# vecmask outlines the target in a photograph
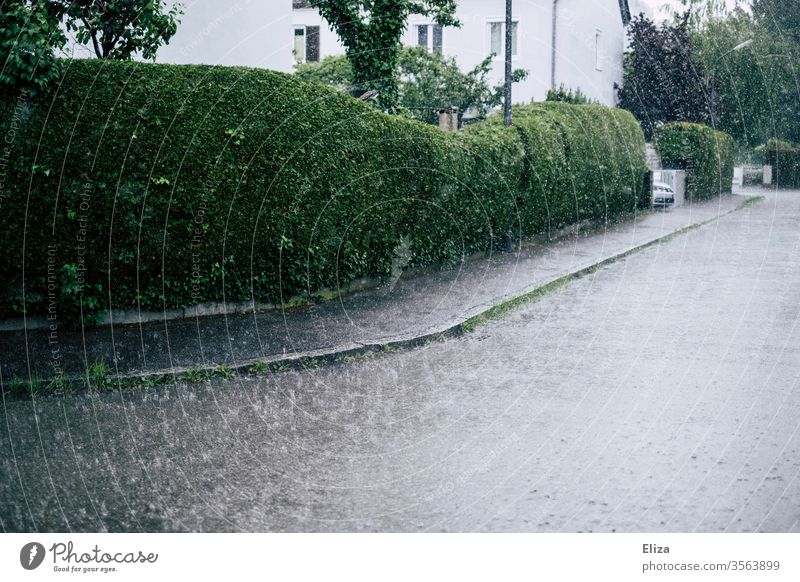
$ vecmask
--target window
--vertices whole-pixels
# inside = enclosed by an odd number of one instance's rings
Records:
[[[505,52],[505,21],[489,22],[489,52],[493,54],[498,58],[504,58]],[[512,24],[512,57],[518,56],[518,47],[517,36],[518,22],[514,21]]]
[[[293,50],[295,58],[298,63],[301,63],[305,62],[305,27],[300,27],[294,29],[294,50]]]
[[[300,26],[295,28],[294,33],[294,54],[295,58],[298,63],[311,62],[318,62],[320,59],[320,45],[319,41],[320,33],[320,26]]]
[[[440,54],[442,53],[443,45],[443,28],[441,25],[433,24],[416,25],[417,33],[417,45],[423,47],[432,52]]]
[[[601,71],[603,70],[602,33],[600,29],[596,29],[595,34],[595,66],[596,70]]]

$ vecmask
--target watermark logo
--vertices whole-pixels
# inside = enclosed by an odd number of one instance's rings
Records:
[[[45,555],[45,549],[43,545],[37,542],[30,542],[23,546],[20,552],[20,562],[23,568],[27,570],[33,570],[40,566],[44,559]]]

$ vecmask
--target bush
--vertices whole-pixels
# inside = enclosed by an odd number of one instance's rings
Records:
[[[586,96],[579,88],[573,91],[573,89],[566,87],[563,83],[556,89],[554,88],[548,89],[546,96],[546,101],[552,101],[569,103],[574,104],[582,104],[597,103],[597,101]]]
[[[775,140],[770,140],[766,145],[766,159],[765,163],[772,166],[773,170],[772,177],[772,183],[779,187],[794,188],[800,187],[800,149],[786,142]]]
[[[28,2],[21,0],[5,0],[0,3],[0,85],[5,85],[8,91],[14,89],[32,93],[43,92],[59,80],[60,72],[54,56],[54,51],[61,50],[68,40],[60,26],[62,10],[53,3],[39,2]]]
[[[735,154],[735,145],[731,136],[704,125],[685,122],[672,122],[664,125],[656,129],[656,146],[664,168],[687,170],[686,198],[690,200],[704,200],[725,192],[730,192],[732,188],[733,170]]]
[[[12,94],[0,99],[0,131],[14,136],[0,194],[8,228],[0,230],[0,279],[6,283],[0,313],[43,313],[69,321],[115,308],[157,310],[209,301],[281,301],[363,277],[389,275],[397,247],[411,241],[412,265],[457,260],[465,254],[499,248],[510,236],[523,237],[586,219],[607,220],[634,209],[645,167],[643,135],[630,114],[597,106],[550,104],[516,108],[516,127],[505,128],[494,118],[452,135],[414,121],[386,115],[322,85],[270,71],[223,67],[158,65],[130,62],[74,61],[65,67],[65,79],[51,101],[31,100],[22,108]]]
[[[423,47],[405,47],[400,50],[397,71],[398,95],[398,107],[396,112],[406,117],[434,125],[438,125],[439,110],[457,107],[460,125],[465,113],[469,115],[471,121],[484,117],[503,102],[503,85],[493,86],[489,79],[492,69],[492,56],[488,57],[468,72],[462,72],[455,58],[429,51]],[[295,74],[306,81],[320,81],[341,91],[349,92],[355,89],[353,70],[347,57],[342,55],[331,55],[318,62],[297,64],[295,68]],[[512,82],[516,83],[525,79],[528,73],[520,68],[512,71]],[[355,91],[364,92],[364,88]]]
[[[643,175],[646,170],[644,137],[638,124],[629,112],[597,105],[571,105],[554,101],[539,104],[515,107],[513,111],[514,125],[526,145],[527,170],[520,207],[521,232],[525,235],[549,229],[555,229],[584,220],[604,221],[623,214],[634,212],[643,186]]]

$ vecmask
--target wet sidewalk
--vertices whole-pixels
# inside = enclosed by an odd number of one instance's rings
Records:
[[[706,223],[737,209],[747,199],[741,195],[732,195],[678,208],[653,212],[642,217],[588,233],[577,233],[548,244],[526,244],[519,250],[470,261],[438,271],[410,277],[401,277],[395,284],[347,295],[321,304],[281,311],[212,316],[89,329],[84,332],[59,330],[56,345],[51,344],[48,330],[0,331],[0,364],[4,383],[15,377],[27,380],[31,371],[44,378],[51,377],[54,348],[65,374],[81,374],[92,362],[103,361],[112,375],[182,372],[189,368],[225,364],[235,368],[258,360],[270,363],[309,357],[326,357],[372,347],[404,345],[448,331],[496,305],[531,292],[548,283],[614,259],[686,229]]]

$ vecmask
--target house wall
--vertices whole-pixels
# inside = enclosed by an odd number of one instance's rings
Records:
[[[224,3],[219,0],[184,0],[184,14],[177,32],[169,44],[159,51],[158,61],[170,63],[201,63],[261,67],[291,72],[295,61],[292,53],[295,26],[320,26],[320,57],[344,53],[344,47],[315,9],[307,8],[292,9],[292,0],[238,0]],[[562,84],[573,89],[579,88],[590,97],[611,106],[615,101],[614,83],[621,81],[625,36],[617,0],[558,0],[558,24],[555,86]],[[514,67],[529,71],[528,79],[514,86],[513,102],[543,100],[552,83],[551,73],[553,0],[514,0],[514,20],[518,21],[518,53],[513,62]],[[471,70],[490,53],[489,21],[504,21],[505,0],[459,0],[457,15],[463,27],[445,29],[443,35],[443,53],[455,57],[463,71]],[[412,15],[402,41],[408,46],[417,45],[416,25],[431,23],[430,19]],[[490,80],[496,84],[503,83],[503,55],[494,60]],[[643,0],[629,0],[633,15],[646,6]],[[599,30],[600,66],[596,66],[596,36]]]
[[[544,74],[549,68],[547,58],[549,51],[549,12],[544,9],[546,2],[515,0],[513,8],[513,19],[517,21],[518,53],[513,59],[511,66],[528,70],[530,76],[524,81],[513,86],[513,102],[528,102],[533,97],[543,99],[546,91]],[[455,57],[463,71],[471,70],[490,54],[489,22],[505,20],[505,0],[461,0],[458,4],[457,16],[461,24],[461,28],[445,28],[443,34],[443,53]],[[416,25],[430,23],[430,19],[412,15],[409,20],[409,27],[404,36],[404,45],[413,46],[417,44]],[[489,79],[494,84],[502,84],[504,77],[504,54],[495,57]]]
[[[339,40],[338,35],[332,31],[325,20],[320,15],[316,9],[308,8],[301,8],[292,11],[292,34],[294,34],[294,27],[299,26],[319,26],[320,30],[320,37],[319,41],[320,49],[320,58],[324,58],[327,56],[344,54],[345,49]],[[292,63],[294,63],[293,56],[292,57]]]
[[[562,84],[573,89],[579,88],[588,96],[608,105],[615,104],[614,84],[622,81],[622,58],[625,36],[618,0],[558,0],[555,86]],[[553,0],[514,0],[512,18],[518,22],[518,53],[511,63],[513,67],[528,70],[528,79],[513,86],[513,102],[542,101],[551,85],[552,31]],[[489,22],[505,20],[505,0],[459,0],[457,15],[462,28],[446,28],[443,37],[443,52],[449,56],[455,56],[464,71],[472,69],[490,53]],[[412,16],[403,40],[405,45],[413,46],[417,43],[416,26],[432,22],[424,17]],[[501,84],[504,76],[503,55],[499,55],[494,61],[490,79],[496,84]],[[600,60],[596,55],[596,43],[600,50]]]
[[[293,36],[291,0],[237,0],[226,2],[219,0],[183,0],[184,12],[176,33],[168,45],[158,51],[157,62],[183,64],[208,64],[259,67],[288,72],[292,70],[293,62],[292,56]]]
[[[625,33],[617,0],[558,0],[558,32],[556,44],[556,87],[562,84],[573,89],[579,88],[589,97],[608,105],[614,105],[616,98],[615,83],[622,84],[622,61],[625,42]]]

